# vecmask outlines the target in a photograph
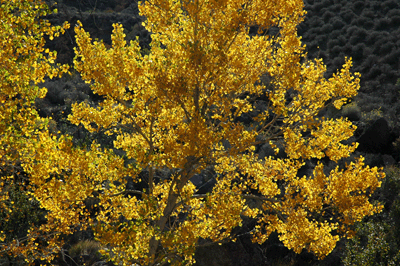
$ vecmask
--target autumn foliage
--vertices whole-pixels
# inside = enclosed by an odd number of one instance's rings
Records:
[[[24,170],[29,174],[30,194],[47,210],[46,223],[31,231],[29,241],[18,249],[29,257],[39,239],[46,242],[47,253],[34,253],[42,259],[51,261],[64,236],[83,229],[91,229],[103,248],[103,254],[116,263],[147,265],[191,265],[194,261],[193,255],[201,240],[220,242],[235,240],[234,228],[241,226],[244,219],[251,219],[257,222],[251,233],[255,242],[264,243],[272,232],[277,232],[284,245],[298,253],[306,248],[321,259],[331,252],[340,238],[351,236],[351,224],[381,210],[381,205],[370,203],[369,198],[384,176],[381,170],[364,165],[362,156],[344,166],[343,160],[355,151],[357,144],[345,142],[354,134],[355,127],[349,120],[320,117],[320,112],[330,104],[339,110],[359,90],[359,75],[350,73],[351,58],[330,78],[323,77],[326,69],[321,59],[308,60],[296,28],[304,15],[302,0],[282,1],[248,0],[149,0],[139,4],[140,13],[147,18],[143,25],[153,34],[150,53],[142,53],[137,40],[127,44],[122,26],[114,25],[111,49],[98,41],[93,41],[79,22],[75,28],[77,45],[74,66],[95,93],[104,97],[98,106],[87,103],[74,104],[69,119],[73,124],[82,125],[91,132],[100,131],[115,138],[113,150],[108,150],[95,143],[85,148],[74,147],[69,136],[53,136],[42,126],[39,131],[36,112],[30,109],[34,99],[45,94],[34,86],[46,75],[55,76],[49,65],[55,54],[43,52],[41,38],[21,58],[17,51],[24,51],[25,38],[31,38],[28,30],[13,33],[17,12],[9,12],[8,24],[2,22],[0,33],[21,37],[3,44],[10,52],[1,53],[1,69],[1,123],[2,145],[1,162],[17,160],[10,156],[12,147],[17,151]],[[214,188],[205,194],[200,194],[191,179],[206,168],[216,172]],[[251,124],[241,123],[239,117],[254,110],[259,98],[267,98],[268,108],[258,113]],[[268,144],[278,155],[280,146],[286,156],[258,157],[255,146]],[[21,11],[34,12],[37,8],[32,1],[14,1]],[[299,174],[300,168],[311,159],[315,164],[313,174],[305,176]],[[47,24],[37,28],[33,22],[23,24],[50,35],[54,30]],[[145,183],[145,187],[128,188],[127,183],[130,178],[134,184]],[[11,146],[13,135],[21,131],[17,146]],[[22,126],[16,130],[12,123],[13,119],[23,120]],[[155,173],[168,170],[170,176],[161,179]],[[268,30],[272,27],[279,27],[279,33],[271,36]],[[89,200],[94,201],[95,212],[86,206]],[[3,0],[1,12],[7,12],[7,3]],[[40,238],[45,232],[51,232],[51,237]],[[260,79],[268,75],[269,84]],[[256,29],[258,34],[250,34],[251,29]],[[329,169],[323,164],[330,161]]]
[[[50,12],[48,7],[39,1],[1,0],[0,15],[0,145],[0,231],[0,252],[2,256],[6,253],[25,254],[30,258],[37,256],[36,247],[29,237],[23,235],[27,233],[27,229],[17,231],[11,228],[18,228],[18,223],[29,225],[39,219],[34,213],[29,213],[35,204],[30,193],[34,191],[29,188],[29,181],[22,167],[25,157],[31,153],[31,147],[38,144],[38,134],[45,133],[49,119],[40,118],[34,107],[35,99],[45,97],[47,90],[43,88],[39,88],[38,84],[44,82],[44,77],[60,76],[67,71],[68,66],[55,65],[56,53],[44,48],[45,42],[45,37],[52,39],[69,27],[68,22],[61,26],[53,26],[48,22],[39,18]],[[22,221],[15,220],[15,217],[21,217]],[[23,195],[17,200],[15,195]],[[21,235],[25,237],[20,238],[12,238]],[[23,217],[26,213],[29,217]]]

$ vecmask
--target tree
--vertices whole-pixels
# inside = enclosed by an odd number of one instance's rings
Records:
[[[38,226],[41,214],[38,209],[38,203],[34,201],[29,193],[29,178],[21,167],[29,146],[37,142],[36,136],[41,132],[45,132],[49,119],[40,118],[34,107],[35,99],[46,96],[47,88],[39,88],[38,84],[44,81],[45,77],[55,77],[67,72],[68,66],[55,65],[56,53],[44,48],[45,36],[51,39],[63,32],[70,25],[52,26],[46,21],[40,18],[50,12],[49,8],[39,1],[27,1],[17,0],[11,1],[1,0],[0,15],[0,120],[0,226],[0,257],[6,253],[20,255],[20,248],[29,238],[27,236],[29,227],[34,224]]]
[[[148,0],[139,4],[140,13],[148,19],[143,24],[152,34],[150,54],[142,54],[137,40],[126,45],[123,27],[115,23],[112,38],[112,47],[108,49],[102,42],[92,40],[80,22],[75,28],[77,42],[75,68],[104,100],[97,106],[86,103],[74,104],[69,120],[76,125],[82,124],[89,132],[101,131],[115,138],[114,151],[105,149],[95,143],[85,149],[71,148],[69,137],[43,138],[32,147],[24,168],[31,176],[35,197],[47,211],[47,223],[43,230],[51,230],[59,237],[82,228],[92,228],[96,238],[104,247],[103,253],[116,263],[147,265],[189,265],[194,262],[193,255],[202,240],[219,242],[236,240],[233,230],[241,225],[245,216],[257,222],[251,233],[255,242],[263,243],[272,232],[277,232],[281,241],[289,248],[297,252],[307,249],[322,258],[331,252],[340,237],[350,237],[352,224],[381,210],[382,206],[369,201],[370,194],[379,186],[384,175],[380,169],[365,166],[361,157],[343,167],[343,161],[355,151],[357,144],[348,142],[356,127],[344,118],[335,119],[318,116],[329,104],[339,109],[359,90],[359,74],[350,72],[351,59],[347,59],[342,69],[328,79],[324,77],[325,67],[321,59],[308,60],[296,28],[305,14],[302,1],[225,0]],[[215,186],[202,194],[192,181],[194,176],[208,169],[215,171]],[[257,145],[269,145],[278,155],[280,147],[285,156],[259,157],[255,150]],[[240,122],[244,115],[255,112],[261,98],[268,106],[255,114],[251,123]],[[300,175],[299,170],[308,161],[316,162],[312,175]],[[323,163],[329,161],[338,165],[330,171]],[[268,33],[273,26],[280,30],[275,36]],[[263,76],[269,76],[270,84],[261,81]],[[160,177],[161,170],[170,174]]]

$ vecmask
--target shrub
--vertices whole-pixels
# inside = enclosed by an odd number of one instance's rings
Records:
[[[373,29],[374,25],[374,22],[370,20],[367,20],[361,25],[364,29],[369,30]]]
[[[367,56],[362,65],[363,72],[366,73],[376,64],[379,58],[375,55],[373,54],[369,54],[371,55]],[[369,48],[366,49],[370,50]]]
[[[384,266],[389,265],[398,265],[399,260],[400,258],[399,253],[394,253],[390,248],[390,244],[386,238],[387,233],[390,230],[388,225],[383,222],[379,223],[367,222],[365,223],[359,223],[357,227],[357,233],[355,237],[349,240],[346,244],[346,249],[343,261],[345,266],[376,266],[380,265]]]
[[[316,37],[316,41],[318,45],[321,50],[326,50],[327,46],[328,35],[320,35]]]
[[[387,18],[383,18],[379,19],[375,25],[374,29],[378,31],[388,31],[390,29],[391,25],[391,20]]]
[[[330,5],[331,4],[329,0],[325,1],[324,1],[317,3],[316,2],[313,6],[313,10],[317,12],[321,12],[324,8],[328,8]]]
[[[394,0],[388,0],[386,1],[381,4],[383,13],[385,13],[395,9],[398,9],[399,8],[399,4],[398,1]]]
[[[332,38],[328,40],[327,47],[329,49],[333,49],[333,47],[337,46],[339,44],[339,40],[335,39],[332,39]]]
[[[400,50],[395,50],[397,51],[392,51],[391,53],[387,55],[383,58],[383,62],[387,63],[387,64],[391,65],[392,69],[397,69],[399,60],[400,58]]]
[[[343,117],[347,117],[350,121],[356,121],[360,120],[361,116],[361,110],[357,104],[356,102],[352,102],[352,103],[345,105],[342,110],[342,115]]]
[[[2,166],[0,169],[0,183],[9,183],[0,189],[0,196],[7,195],[8,199],[5,201],[0,202],[0,232],[6,236],[4,240],[7,244],[13,241],[20,241],[23,243],[27,240],[26,237],[29,229],[33,226],[38,226],[45,222],[45,211],[40,209],[39,202],[30,197],[26,188],[28,187],[27,178],[23,173],[22,168],[18,166]],[[16,254],[8,254],[8,248],[4,248],[2,241],[0,243],[0,259],[7,257],[9,262],[16,265],[22,265],[23,263],[20,257]],[[11,175],[12,177],[5,178]]]
[[[371,5],[372,10],[378,11],[381,10],[381,1],[374,1],[376,2],[372,2]]]
[[[330,19],[335,17],[335,14],[329,11],[328,11],[324,13],[322,17],[322,19],[323,19],[325,23],[327,23],[331,20]]]
[[[356,14],[350,10],[345,10],[344,12],[340,14],[344,21],[348,24],[350,24],[354,17],[356,17]]]
[[[387,40],[382,38],[375,42],[373,53],[379,55],[380,55],[381,52],[384,52],[384,50],[382,50],[382,47],[386,44]]]
[[[349,43],[345,44],[342,48],[342,52],[346,55],[348,56],[351,55],[353,48],[351,44]]]
[[[393,9],[389,11],[388,10],[387,16],[390,17],[396,16],[400,16],[400,9]]]
[[[350,44],[354,45],[361,42],[364,42],[368,34],[368,33],[365,29],[359,28],[352,32],[352,35],[349,40]]]
[[[373,28],[374,26],[374,21],[370,19],[372,18],[362,17],[358,17],[360,18],[355,19],[352,21],[352,25],[357,25],[355,26],[361,27],[368,30]]]
[[[376,42],[378,39],[382,39],[382,37],[379,32],[375,31],[369,31],[367,36],[366,37],[365,42],[367,46],[373,46]]]
[[[341,51],[341,47],[337,46],[333,47],[330,51],[330,54],[332,58],[338,57]]]
[[[389,166],[385,168],[386,178],[382,183],[381,187],[375,194],[375,198],[385,203],[385,207],[383,212],[371,219],[365,220],[357,225],[356,234],[354,238],[347,241],[346,248],[343,261],[345,265],[358,265],[363,266],[374,265],[399,265],[400,261],[400,253],[399,249],[400,245],[400,169],[395,166]]]
[[[84,241],[80,241],[74,245],[69,248],[68,252],[70,257],[76,262],[84,263],[84,265],[89,265],[87,264],[93,263],[100,260],[102,255],[99,251],[100,251],[101,247],[100,243],[92,240],[82,240]]]
[[[382,117],[383,117],[383,113],[381,109],[382,108],[377,108],[379,109],[372,109],[371,111],[367,112],[362,112],[362,120],[367,123],[371,123]]]
[[[352,48],[352,51],[351,56],[352,56],[354,60],[361,60],[363,58],[364,54],[364,49],[366,48],[365,44],[361,43],[358,44]]]
[[[341,19],[337,17],[333,18],[331,23],[333,27],[333,29],[337,30],[342,29],[345,25]]]
[[[317,16],[314,16],[316,17],[312,17],[311,20],[310,18],[308,22],[311,28],[318,28],[322,26],[324,24],[322,20]]]
[[[323,25],[321,29],[322,32],[326,34],[328,34],[334,29],[332,25],[328,23],[327,23]]]
[[[385,42],[387,43],[383,43],[379,48],[379,55],[385,55],[390,53],[395,47],[393,43],[391,42]]]
[[[319,58],[323,59],[324,63],[325,62],[327,61],[329,57],[328,53],[324,50],[321,50],[319,53],[318,59]]]
[[[387,64],[383,64],[382,66],[381,64],[381,69],[382,73],[381,76],[379,76],[378,80],[382,83],[394,83],[396,79],[397,73],[397,71],[392,69],[391,65]]]
[[[371,10],[367,9],[364,9],[361,15],[364,17],[366,17],[373,20],[375,17],[375,12]]]
[[[332,64],[333,68],[337,69],[341,66],[344,61],[343,58],[339,57],[335,58],[332,62]]]
[[[400,26],[400,16],[398,15],[391,17],[391,27],[395,28],[399,26]]]
[[[365,2],[363,1],[358,1],[354,3],[353,6],[352,10],[356,13],[359,14],[363,9],[365,5]]]
[[[342,35],[337,38],[339,41],[339,45],[342,46],[346,45],[347,41],[346,37]]]
[[[337,30],[333,29],[331,33],[329,34],[329,38],[332,39],[340,41],[338,42],[341,43],[341,41],[339,39],[343,33],[342,32],[341,30]]]
[[[360,30],[361,29],[357,26],[353,26],[355,25],[348,27],[346,31],[346,36],[349,38],[354,35],[354,34]]]

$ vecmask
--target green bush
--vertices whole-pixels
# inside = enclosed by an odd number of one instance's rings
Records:
[[[385,169],[386,177],[383,182],[381,188],[375,194],[375,198],[383,203],[385,208],[381,213],[375,216],[357,224],[355,229],[356,233],[355,237],[347,241],[343,259],[345,265],[375,266],[376,265],[400,265],[400,168],[394,166],[390,166]]]
[[[361,110],[359,106],[358,106],[356,102],[352,102],[342,107],[342,116],[347,118],[352,121],[356,121],[360,120],[361,116]]]
[[[84,241],[80,241],[74,245],[69,249],[69,256],[76,262],[78,262],[85,265],[90,265],[97,262],[101,259],[101,255],[99,251],[101,247],[100,243],[92,240],[82,240]]]
[[[28,230],[33,226],[37,226],[45,222],[45,211],[41,209],[39,203],[34,199],[29,196],[28,188],[29,186],[26,182],[27,179],[22,172],[21,167],[2,167],[0,173],[0,181],[4,182],[8,184],[0,188],[0,194],[7,197],[7,200],[2,201],[0,207],[0,230],[4,234],[5,238],[3,243],[0,242],[0,262],[5,260],[14,265],[21,265],[25,263],[15,254],[11,254],[5,246],[11,242],[15,242],[23,244],[27,240]]]
[[[400,253],[396,249],[397,245],[392,245],[398,243],[392,243],[390,233],[391,226],[385,222],[368,221],[363,223],[358,223],[356,230],[357,232],[355,237],[349,240],[346,244],[346,248],[345,257],[343,261],[346,266],[375,266],[398,265],[400,261]]]

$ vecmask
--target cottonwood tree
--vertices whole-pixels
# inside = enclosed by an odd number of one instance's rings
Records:
[[[324,77],[326,68],[321,59],[308,60],[296,28],[305,14],[302,1],[230,0],[150,0],[139,3],[140,14],[147,18],[143,25],[152,35],[150,53],[142,53],[137,40],[126,44],[123,26],[114,24],[111,49],[98,41],[93,41],[80,22],[75,28],[77,45],[74,63],[82,77],[103,100],[97,106],[86,103],[74,104],[68,120],[77,125],[82,124],[89,132],[101,131],[115,138],[114,146],[121,156],[94,143],[85,150],[73,149],[67,137],[51,139],[43,137],[31,150],[31,161],[24,164],[35,190],[32,194],[48,212],[46,228],[61,236],[83,228],[92,228],[96,238],[104,247],[103,253],[116,263],[147,265],[189,265],[194,262],[193,251],[205,240],[222,243],[235,240],[233,229],[242,225],[243,219],[253,219],[257,224],[250,232],[255,242],[262,244],[272,232],[277,232],[284,245],[298,253],[306,248],[321,259],[330,253],[339,239],[351,235],[351,224],[380,211],[382,206],[370,202],[370,196],[385,175],[379,169],[366,166],[361,157],[344,166],[338,166],[355,151],[357,144],[346,142],[354,133],[355,126],[345,118],[332,119],[318,115],[329,104],[339,109],[359,90],[359,74],[349,71],[352,63],[349,58],[341,69],[329,79]],[[215,186],[202,195],[192,181],[194,175],[211,168],[215,171]],[[257,113],[250,124],[240,122],[243,115],[256,110],[257,99],[263,98],[269,107]],[[260,158],[255,151],[256,145],[268,145],[278,154],[280,146],[285,155]],[[302,176],[298,170],[309,160],[316,161],[312,174]],[[162,178],[156,176],[161,170],[170,172],[169,176]],[[330,170],[323,163],[329,161],[338,165]],[[268,86],[260,80],[267,74],[271,80]],[[95,203],[91,212],[87,205],[89,198]],[[268,34],[272,27],[279,29],[277,35]],[[249,34],[256,29],[258,34]]]
[[[49,8],[40,1],[8,0],[0,0],[0,7],[0,148],[0,256],[7,254],[19,255],[23,246],[30,240],[27,235],[30,224],[36,221],[38,213],[26,213],[30,210],[36,210],[29,194],[29,179],[23,171],[21,167],[25,160],[25,156],[30,154],[30,146],[38,142],[37,136],[40,132],[45,133],[49,119],[40,118],[34,107],[35,99],[45,97],[47,89],[38,87],[38,83],[44,82],[45,77],[51,78],[67,72],[68,66],[55,65],[56,53],[44,48],[45,36],[52,39],[62,33],[69,27],[68,22],[62,26],[53,26],[41,17],[50,13]],[[35,254],[34,249],[28,248],[31,255]],[[30,217],[22,217],[27,214]]]

